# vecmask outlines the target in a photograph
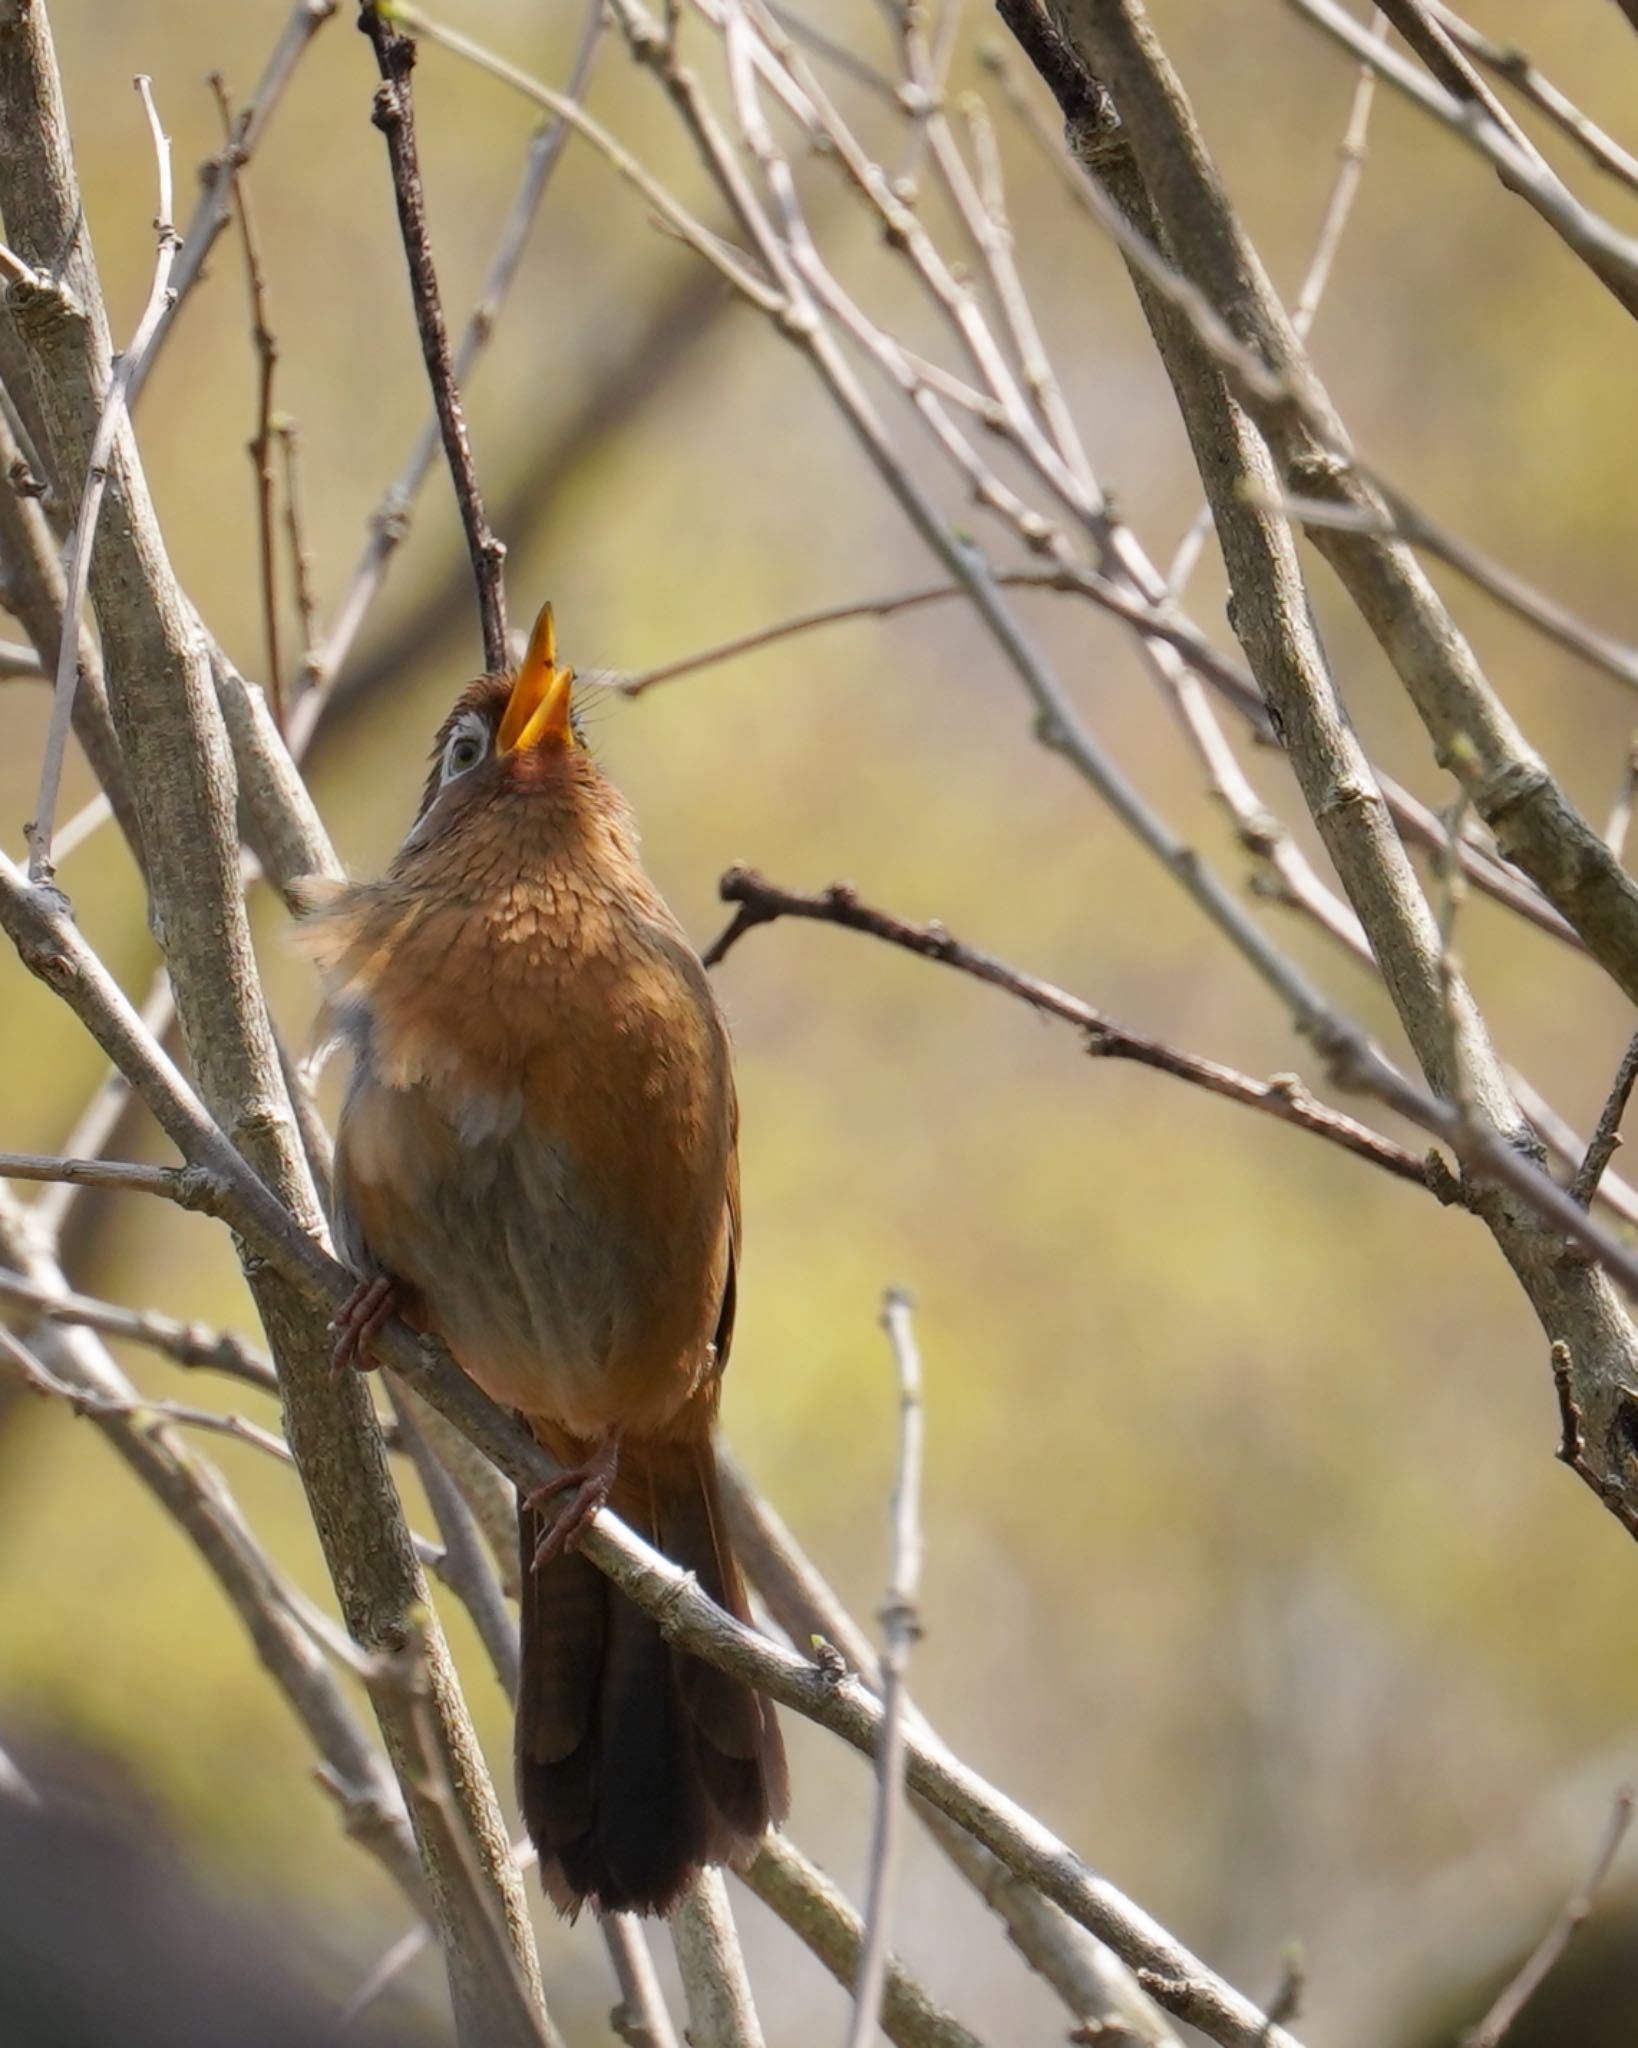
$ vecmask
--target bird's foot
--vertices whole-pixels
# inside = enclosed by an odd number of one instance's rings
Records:
[[[402,1306],[398,1285],[390,1276],[380,1275],[368,1280],[361,1280],[339,1309],[329,1325],[335,1336],[331,1357],[332,1376],[339,1376],[349,1369],[373,1370],[377,1362],[370,1354],[375,1339],[382,1328]]]
[[[613,1430],[603,1437],[587,1458],[531,1491],[525,1498],[525,1506],[538,1513],[546,1502],[563,1495],[569,1496],[556,1511],[536,1547],[532,1565],[535,1569],[578,1548],[597,1513],[607,1502],[619,1460],[619,1433]]]

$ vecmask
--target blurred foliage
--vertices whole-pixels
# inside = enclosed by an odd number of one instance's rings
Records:
[[[1313,2031],[1336,2044],[1375,2041],[1447,1963],[1416,1902],[1575,1783],[1529,1865],[1458,1906],[1527,1941],[1595,1838],[1631,1720],[1630,1544],[1559,1464],[1545,1342],[1479,1225],[1290,1132],[1138,1069],[1086,1061],[1073,1037],[929,966],[831,931],[785,925],[750,937],[720,974],[740,1048],[748,1254],[727,1424],[750,1467],[857,1611],[871,1612],[882,1580],[896,1400],[875,1309],[888,1281],[915,1292],[929,1391],[926,1624],[913,1690],[957,1748],[1250,1989],[1271,1989],[1288,1936],[1307,1944]],[[1305,1062],[1282,1013],[1031,730],[1027,704],[967,616],[936,610],[832,629],[592,713],[594,741],[642,817],[651,867],[702,944],[720,921],[713,880],[736,857],[801,887],[837,878],[1064,983],[1133,1025],[1264,1074]],[[688,258],[585,149],[571,145],[469,404],[491,499],[527,483],[541,514],[508,573],[518,616],[549,592],[570,659],[630,671],[802,608],[921,582],[929,567],[793,353],[741,309],[574,471],[535,477],[530,464]],[[1613,302],[1472,156],[1383,94],[1363,186],[1314,347],[1361,448],[1440,517],[1614,630],[1632,633],[1630,337]],[[272,1893],[361,1966],[401,1927],[401,1907],[308,1784],[310,1758],[200,1566],[87,1427],[29,1404],[0,1438],[0,1722],[54,1728],[118,1755],[223,1881]],[[280,343],[279,405],[299,421],[320,606],[338,602],[371,512],[427,411],[363,45],[342,13],[312,48],[250,173]],[[148,70],[182,167],[218,146],[207,69],[247,92],[286,6],[53,2],[88,211],[118,333],[133,323],[151,265],[152,167],[129,74]],[[1179,428],[1118,265],[997,101],[1024,274],[1096,464],[1162,562],[1197,504]],[[262,666],[250,463],[254,375],[236,247],[223,240],[144,397],[139,435],[176,563],[209,620],[252,674]],[[1275,277],[1294,292],[1325,202],[1353,79],[1345,60],[1283,12],[1165,5],[1154,10]],[[1621,1002],[1566,951],[1471,903],[1459,941],[1503,1051],[1587,1128],[1631,1026]],[[476,291],[532,126],[527,105],[432,52],[416,74],[433,232],[452,316]],[[344,858],[377,869],[410,816],[423,747],[478,646],[475,618],[407,669],[316,758],[315,790]],[[1225,872],[1245,865],[1124,637],[1064,598],[1019,601],[1101,735]],[[1457,585],[1450,596],[1525,728],[1596,817],[1615,794],[1634,716],[1618,689]],[[78,1285],[241,1326],[248,1310],[221,1233],[152,1205],[86,1197]],[[919,1853],[898,1919],[907,1954],[997,2042],[1056,2039],[1063,2022],[929,1855]],[[1,962],[0,1127],[16,1149],[60,1145],[99,1065],[53,1000]],[[1477,9],[1616,130],[1638,49],[1613,7]],[[1347,701],[1371,749],[1434,801],[1449,794],[1386,666],[1318,568],[1315,599]],[[846,1882],[862,1870],[868,1790],[855,1761],[799,1730],[794,1832]],[[153,966],[134,875],[105,832],[63,874],[88,931],[136,993]],[[611,43],[594,78],[593,107],[696,199],[701,181],[656,91]],[[323,1578],[291,1475],[233,1444],[212,1445],[256,1526],[316,1593]],[[549,78],[565,72],[580,6],[448,0],[449,16]],[[430,480],[372,632],[412,616],[460,546],[443,473]],[[833,1997],[758,1908],[746,1910],[774,2038],[806,2039]],[[40,692],[6,689],[0,803],[16,847],[44,728]],[[566,2022],[609,2002],[594,1941],[552,1926],[545,1957]],[[280,1020],[299,1039],[314,999],[275,905],[257,901],[257,932]],[[1397,1044],[1381,995],[1274,908],[1290,948]],[[841,198],[824,213],[842,265],[921,321]],[[480,1726],[504,1774],[506,1719],[477,1655],[466,1655]],[[825,23],[887,65],[881,12],[857,0]],[[956,82],[986,88],[974,47],[1000,30],[971,8]],[[1277,759],[1249,765],[1288,820],[1301,808]],[[1208,564],[1191,604],[1219,627],[1222,585]],[[173,1389],[174,1367],[130,1357],[144,1387]],[[423,1961],[403,1997],[436,1997],[436,1967]]]

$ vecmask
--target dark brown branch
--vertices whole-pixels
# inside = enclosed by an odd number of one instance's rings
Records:
[[[301,629],[302,661],[304,665],[317,637],[318,609],[312,586],[312,556],[306,544],[298,435],[296,421],[284,416],[276,426],[283,459],[285,520],[296,606]]]
[[[517,548],[533,550],[560,510],[589,462],[604,459],[615,438],[640,430],[646,415],[687,376],[730,302],[714,272],[697,265],[682,270],[675,284],[628,336],[614,338],[599,378],[570,417],[550,429],[519,468],[520,480],[501,501],[500,522]],[[343,672],[324,702],[314,741],[329,744],[348,721],[457,623],[463,599],[462,578],[453,562],[434,577],[393,630]],[[368,557],[389,554],[395,538],[382,524],[383,506],[362,569],[375,570]],[[330,657],[332,640],[313,648],[314,663]],[[323,672],[315,680],[326,688]]]
[[[488,526],[459,394],[431,251],[418,158],[410,77],[415,60],[415,44],[388,23],[372,0],[360,8],[359,27],[372,43],[383,82],[376,92],[372,120],[387,140],[394,192],[423,355],[470,554],[478,598],[486,669],[503,674],[510,666],[503,579],[504,547]]]
[[[1612,1157],[1621,1142],[1620,1127],[1638,1072],[1638,1036],[1634,1036],[1624,1055],[1583,1160],[1570,1186],[1571,1196],[1584,1208],[1591,1203]]]
[[[732,868],[718,884],[722,900],[738,905],[732,920],[703,957],[714,967],[749,930],[784,917],[803,918],[870,935],[921,957],[953,967],[1083,1031],[1090,1056],[1131,1060],[1309,1131],[1403,1179],[1430,1186],[1425,1162],[1361,1123],[1315,1100],[1295,1075],[1279,1075],[1265,1082],[1125,1029],[1086,1002],[955,939],[939,924],[915,925],[861,903],[850,887],[838,883],[812,895],[786,890],[745,868]]]
[[[233,204],[239,224],[249,303],[252,342],[258,363],[256,428],[248,448],[256,476],[259,562],[269,693],[274,720],[281,734],[286,729],[285,700],[278,617],[279,608],[275,555],[272,399],[278,353],[276,339],[268,323],[265,276],[246,186],[235,151],[236,140],[248,116],[242,115],[235,122],[225,81],[219,72],[212,72],[208,81],[216,98],[223,122]]]

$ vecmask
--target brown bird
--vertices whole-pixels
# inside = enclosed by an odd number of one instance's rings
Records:
[[[330,1019],[355,1057],[337,1131],[333,1230],[361,1285],[339,1323],[338,1358],[362,1362],[376,1327],[395,1309],[438,1336],[487,1394],[515,1411],[566,1470],[561,1482],[521,1503],[522,1667],[515,1734],[519,1796],[548,1894],[561,1910],[665,1912],[704,1864],[741,1859],[788,1807],[785,1756],[770,1702],[666,1641],[574,1546],[604,1502],[743,1622],[750,1617],[719,1502],[712,1432],[734,1319],[739,1230],[737,1112],[727,1031],[700,960],[640,865],[631,811],[585,750],[571,709],[573,670],[557,663],[548,606],[515,678],[485,676],[466,687],[440,730],[417,818],[384,879],[340,889],[313,907],[301,929],[325,982]]]

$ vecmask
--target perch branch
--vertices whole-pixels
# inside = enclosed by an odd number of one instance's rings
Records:
[[[225,1139],[166,1057],[145,1033],[127,999],[82,939],[54,892],[31,888],[12,863],[0,859],[0,922],[11,933],[25,964],[44,976],[136,1083],[162,1127],[190,1160],[225,1179],[231,1192],[230,1222],[270,1271],[313,1306],[334,1313],[352,1290],[352,1276],[336,1263]],[[1293,2037],[1225,1983],[1035,1821],[942,1750],[912,1732],[907,1737],[908,1783],[1136,1968],[1152,1972],[1158,1997],[1227,2048],[1294,2048]],[[874,1754],[882,1725],[879,1705],[860,1685],[772,1645],[728,1616],[684,1574],[604,1511],[586,1534],[583,1549],[674,1641],[827,1727],[865,1754]],[[395,1320],[381,1332],[375,1348],[384,1362],[468,1435],[513,1482],[531,1490],[558,1476],[553,1460],[425,1339]]]

